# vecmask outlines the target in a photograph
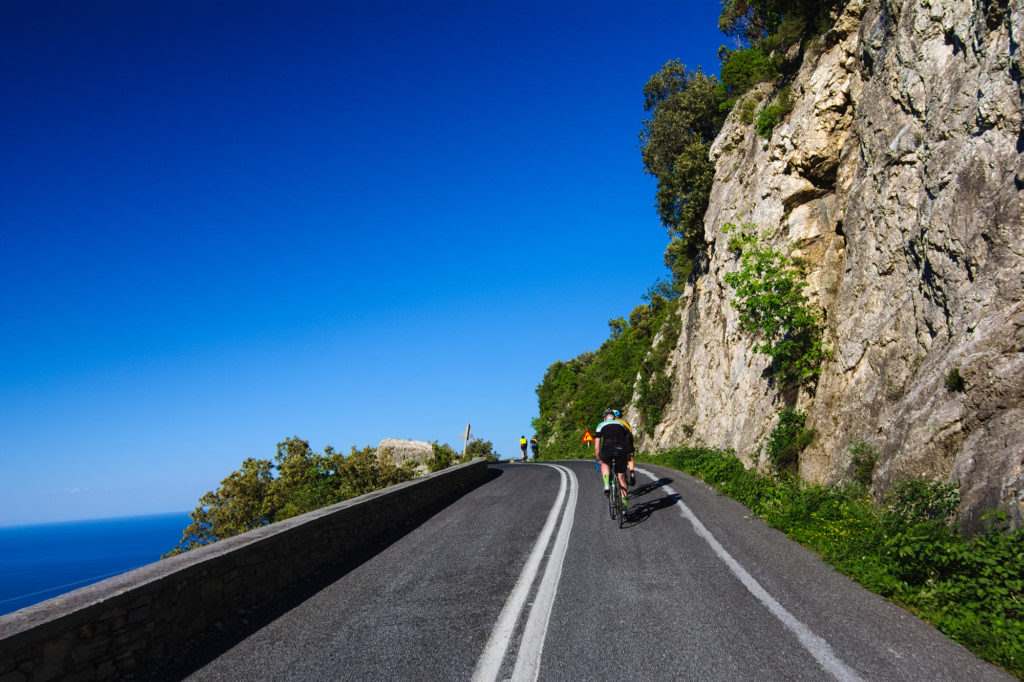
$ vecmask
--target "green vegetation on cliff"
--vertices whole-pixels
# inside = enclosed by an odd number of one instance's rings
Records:
[[[820,554],[829,563],[870,590],[896,601],[984,658],[1024,678],[1024,528],[1005,533],[1003,520],[994,516],[989,531],[971,539],[959,534],[951,524],[960,499],[955,485],[909,480],[893,486],[879,505],[870,496],[868,488],[855,481],[845,486],[827,487],[806,484],[791,476],[768,477],[746,468],[732,453],[704,448],[681,448],[641,457],[644,461],[671,467],[701,478],[720,492],[738,500],[772,526]],[[866,475],[855,472],[862,481]]]
[[[631,401],[637,376],[650,350],[655,337],[669,319],[678,315],[676,302],[653,293],[649,303],[638,306],[632,311],[628,319],[618,318],[610,321],[611,337],[595,352],[585,353],[571,360],[552,363],[537,390],[540,414],[533,423],[544,458],[584,457],[593,452],[579,442],[585,429],[594,427],[606,407],[622,407]],[[670,389],[659,386],[648,390],[652,404],[667,399]]]
[[[656,209],[670,239],[663,258],[673,278],[670,286],[633,311],[628,321],[620,318],[609,322],[611,336],[598,350],[550,365],[538,389],[539,415],[534,424],[545,458],[586,456],[590,451],[579,443],[583,429],[592,426],[605,406],[624,406],[635,400],[641,429],[650,434],[661,419],[672,394],[671,377],[665,369],[682,329],[677,304],[672,301],[707,262],[704,222],[715,170],[708,152],[733,105],[743,100],[742,119],[766,135],[790,111],[789,91],[783,88],[768,105],[760,107],[756,96],[743,97],[759,83],[778,81],[800,56],[792,57],[792,49],[824,30],[837,2],[803,2],[726,0],[719,24],[726,33],[739,37],[746,45],[735,50],[721,49],[721,78],[686,68],[679,60],[669,60],[649,78],[643,89],[644,108],[648,115],[640,131],[641,155],[645,170],[657,180]],[[784,385],[814,382],[822,351],[814,309],[789,306],[783,311],[795,314],[778,326],[767,315],[749,324],[767,329],[759,334],[759,348],[771,355],[776,375]],[[777,262],[775,281],[783,281],[797,269],[794,261]],[[794,280],[786,304],[802,301],[801,280]]]
[[[730,235],[728,247],[739,257],[739,270],[725,274],[724,279],[734,290],[733,306],[739,311],[741,329],[752,335],[756,342],[755,351],[768,355],[773,360],[769,369],[773,380],[782,388],[794,386],[813,386],[819,376],[821,364],[828,354],[823,342],[821,313],[807,298],[803,266],[801,262],[773,248],[758,236],[753,225],[738,226],[727,224],[721,230]]]

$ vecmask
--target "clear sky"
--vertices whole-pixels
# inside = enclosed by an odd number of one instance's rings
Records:
[[[643,83],[669,57],[716,72],[718,0],[659,2],[205,2],[101,2],[5,3],[0,12],[0,76],[4,98],[0,141],[0,524],[188,510],[246,457],[272,457],[274,444],[291,434],[344,449],[395,436],[457,443],[466,422],[510,456],[536,413],[535,388],[549,364],[597,347],[607,335],[607,320],[628,313],[651,282],[665,274],[660,257],[668,239],[654,212],[654,182],[642,172],[638,143]]]

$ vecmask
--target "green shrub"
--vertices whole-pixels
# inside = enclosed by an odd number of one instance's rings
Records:
[[[1024,529],[1006,533],[995,530],[971,539],[960,535],[945,522],[956,508],[956,497],[949,484],[932,484],[915,481],[895,487],[882,508],[874,504],[861,486],[831,488],[806,484],[793,477],[771,478],[746,469],[732,453],[703,448],[682,448],[651,455],[640,455],[642,460],[678,469],[699,477],[724,494],[737,499],[772,526],[819,553],[822,558],[869,589],[895,600],[980,656],[1002,666],[1019,677],[1024,677]]]
[[[766,139],[770,138],[773,130],[792,110],[793,106],[790,89],[787,87],[782,89],[774,99],[757,114],[755,122],[755,127],[759,135]]]
[[[784,386],[813,385],[817,380],[821,364],[828,355],[822,340],[821,313],[812,306],[805,293],[806,284],[802,267],[798,262],[762,243],[756,235],[752,225],[737,226],[727,223],[722,232],[731,233],[729,248],[740,255],[740,270],[724,275],[725,281],[735,290],[732,304],[739,312],[741,329],[753,335],[756,340],[755,350],[772,358],[770,370],[772,378]]]
[[[963,392],[965,389],[965,382],[961,375],[958,366],[950,369],[945,378],[945,386],[948,392]]]
[[[959,489],[955,484],[912,479],[897,482],[886,495],[885,502],[888,514],[903,524],[937,521],[946,524],[950,522],[958,509],[960,501]]]
[[[739,107],[739,119],[745,124],[749,125],[754,122],[758,101],[754,96],[748,95],[740,100]]]
[[[411,464],[396,466],[392,462],[378,458],[375,448],[353,448],[347,456],[327,446],[322,453],[315,452],[306,441],[297,437],[290,437],[277,444],[274,460],[249,458],[243,461],[241,468],[229,474],[217,489],[203,494],[191,515],[191,523],[183,530],[181,541],[164,556],[177,554],[353,497],[413,478],[416,472]]]
[[[433,457],[427,462],[429,471],[434,472],[439,471],[448,467],[457,460],[458,456],[454,449],[449,445],[445,444],[441,444],[435,441],[432,444]]]
[[[855,482],[867,488],[871,486],[875,469],[879,456],[877,449],[863,441],[857,441],[850,447],[851,457],[852,477]]]
[[[780,75],[775,61],[757,47],[721,51],[721,87],[724,95],[720,108],[725,111],[730,110],[742,95],[759,83],[774,81]]]
[[[477,458],[483,459],[487,461],[496,461],[498,458],[491,441],[474,438],[466,446],[463,460],[468,461]]]
[[[769,459],[776,471],[794,471],[797,466],[800,454],[813,440],[815,431],[804,428],[806,414],[787,408],[778,413],[777,423],[769,437],[766,450]]]

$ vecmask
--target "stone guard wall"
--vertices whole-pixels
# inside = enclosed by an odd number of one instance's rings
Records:
[[[0,682],[117,679],[146,676],[164,663],[183,656],[202,639],[245,620],[247,615],[269,604],[285,591],[312,579],[397,536],[489,478],[486,462],[465,464],[352,499],[145,566],[24,609],[0,617]]]

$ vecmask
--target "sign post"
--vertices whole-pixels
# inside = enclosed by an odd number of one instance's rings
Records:
[[[589,446],[593,446],[594,438],[589,429],[586,429],[581,440],[582,444]]]
[[[471,437],[471,424],[467,423],[464,436],[464,447],[462,453],[463,458],[465,458],[468,447],[468,443]]]

